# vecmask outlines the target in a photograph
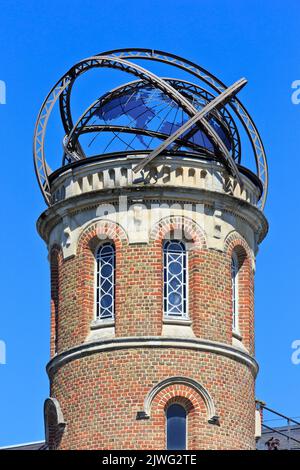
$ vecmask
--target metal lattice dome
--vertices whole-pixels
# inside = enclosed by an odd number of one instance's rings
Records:
[[[46,162],[44,144],[47,124],[54,105],[59,100],[62,124],[66,135],[63,141],[64,150],[61,166],[69,165],[92,156],[124,152],[124,154],[139,152],[146,154],[145,161],[136,166],[136,170],[142,170],[159,154],[191,155],[219,161],[240,182],[240,166],[242,162],[241,141],[237,123],[241,124],[250,140],[256,165],[256,172],[264,190],[259,205],[263,209],[267,192],[267,164],[264,149],[258,132],[251,118],[236,96],[246,82],[245,78],[240,80],[230,87],[226,87],[222,82],[205,70],[193,63],[182,58],[164,52],[145,49],[122,49],[102,53],[82,61],[71,68],[56,84],[45,99],[37,120],[34,139],[34,161],[39,183],[47,204],[52,204],[50,176],[52,171]],[[104,94],[86,108],[77,121],[73,122],[71,110],[71,91],[76,79],[88,70],[101,67],[114,69],[135,76],[136,80],[124,84]],[[166,64],[178,70],[186,72],[194,81],[161,77],[135,63],[139,59]],[[93,154],[96,140],[98,152]],[[82,136],[86,136],[85,145],[81,142]]]

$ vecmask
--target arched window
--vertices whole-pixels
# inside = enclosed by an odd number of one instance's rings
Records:
[[[166,428],[167,436],[167,450],[185,450],[187,446],[186,442],[187,440],[187,434],[186,411],[184,407],[178,404],[171,404],[167,409],[166,413],[167,429]]]
[[[163,260],[164,282],[164,315],[166,318],[171,317],[188,318],[187,309],[187,255],[185,246],[183,242],[175,240],[170,241],[165,241],[163,248]]]
[[[231,261],[231,269],[232,291],[232,330],[237,333],[239,333],[239,289],[238,284],[239,278],[238,280],[239,274],[239,261],[237,256],[236,253],[233,253]]]
[[[59,299],[60,295],[59,290],[60,290],[59,271],[59,249],[53,248],[51,252],[50,258],[51,270],[51,315],[52,319],[51,322],[52,326],[51,331],[52,329],[51,353],[56,354],[58,351],[58,334],[59,330],[58,326],[59,310]]]
[[[115,286],[115,249],[113,243],[105,243],[98,248],[96,255],[97,270],[96,275],[96,316],[97,320],[112,319],[114,318],[114,308]]]

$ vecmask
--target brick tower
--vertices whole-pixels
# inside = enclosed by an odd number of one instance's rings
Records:
[[[47,366],[50,383],[50,395],[44,406],[46,437],[50,449],[253,449],[255,445],[255,379],[258,369],[254,356],[254,274],[256,249],[267,233],[267,223],[262,211],[266,199],[267,169],[263,146],[255,126],[236,95],[247,82],[243,79],[228,87],[197,65],[168,53],[144,49],[125,49],[102,53],[78,63],[62,77],[46,98],[37,121],[34,146],[37,176],[48,208],[38,219],[38,232],[48,245],[51,273],[51,359]],[[135,75],[136,80],[119,86],[97,100],[73,123],[70,108],[70,91],[78,76],[95,67],[107,67]],[[47,123],[54,103],[59,100],[65,134],[63,164],[51,172],[45,160],[43,145]],[[251,143],[257,171],[253,172],[241,164],[241,128],[245,129]],[[139,61],[161,64],[181,73],[179,78],[163,79],[141,66]],[[89,156],[82,138],[90,135],[94,143],[103,140],[105,150]],[[183,72],[195,81],[182,79]]]

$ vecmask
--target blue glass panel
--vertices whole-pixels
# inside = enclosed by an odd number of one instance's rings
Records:
[[[171,274],[175,274],[176,275],[180,273],[181,273],[182,268],[182,264],[180,262],[174,261],[169,264],[169,270]]]
[[[176,278],[173,278],[170,282],[170,284],[171,288],[175,291],[179,288],[181,284],[180,279]]]
[[[104,264],[106,265],[102,266],[101,271],[101,276],[106,277],[107,277],[111,276],[113,267],[112,268],[112,264]]]
[[[180,127],[190,118],[183,109],[168,96],[160,90],[156,89],[149,85],[139,83],[128,86],[119,95],[112,98],[108,101],[103,100],[102,104],[92,116],[98,120],[98,124],[110,124],[121,125],[125,127],[133,127],[145,130],[155,131],[170,135]],[[114,146],[117,140],[119,151],[128,149],[138,150],[145,149],[150,150],[159,145],[154,137],[148,138],[140,134],[129,134],[124,137],[124,130],[121,132],[114,132],[104,150],[104,154],[107,151],[115,151]],[[210,115],[209,122],[229,150],[231,149],[231,143],[229,137],[231,131],[221,124],[224,120],[220,112],[216,112],[216,117]],[[187,140],[195,145],[206,148],[211,151],[215,149],[209,137],[204,132],[199,129],[195,128],[195,131]],[[208,102],[195,92],[190,91],[186,96],[196,109],[200,110]],[[183,144],[180,148],[183,150],[195,152],[199,151]],[[170,144],[167,150],[171,149],[178,144]],[[183,138],[189,134],[190,129],[180,138]],[[94,137],[89,145],[93,143],[95,139]]]
[[[186,411],[181,405],[173,404],[168,407],[166,416],[167,418],[167,450],[186,450]]]
[[[101,306],[105,308],[109,308],[107,307],[111,306],[112,302],[112,297],[109,295],[104,295],[103,297],[102,295],[101,302]]]
[[[181,242],[172,241],[168,241],[167,243],[166,241],[166,249],[170,252],[176,252],[181,253],[183,249],[183,243]]]
[[[211,125],[219,136],[226,146],[229,151],[231,148],[231,143],[228,137],[228,134],[225,132],[224,127],[223,127],[213,118],[212,117],[209,121]]]
[[[108,254],[110,255],[114,253],[114,249],[112,245],[108,244],[110,245],[104,245],[100,250],[101,255],[107,255],[105,254],[109,255]]]
[[[181,304],[182,299],[181,295],[175,292],[172,292],[169,297],[169,301],[171,305],[177,306]]]

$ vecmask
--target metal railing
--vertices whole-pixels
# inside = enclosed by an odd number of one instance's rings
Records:
[[[292,434],[294,431],[299,429],[299,437],[300,435],[300,422],[294,419],[276,411],[268,407],[263,402],[256,400],[256,409],[260,411],[261,417],[262,429],[266,429],[274,434],[271,438],[275,436],[282,436],[285,438],[287,446],[287,450],[291,450],[296,449],[300,450],[300,440],[294,437]],[[264,420],[264,412],[266,411],[280,418],[274,419],[274,421],[278,420],[285,421],[285,425],[277,427],[275,427],[265,424],[272,420]],[[296,442],[296,447],[292,444]]]

